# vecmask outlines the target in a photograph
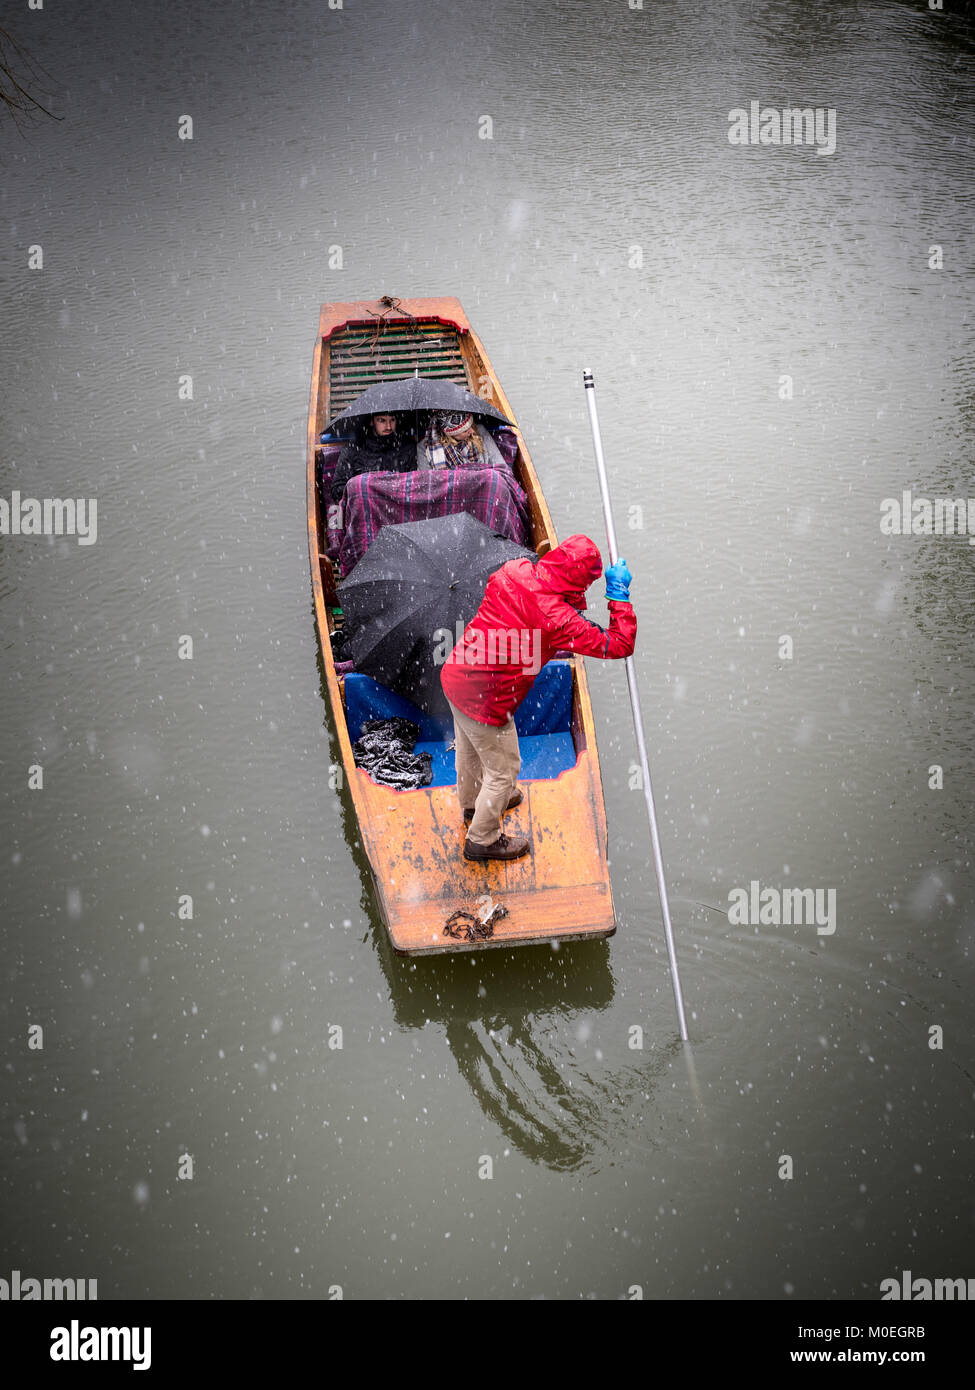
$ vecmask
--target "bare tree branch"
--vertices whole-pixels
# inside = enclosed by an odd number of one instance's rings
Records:
[[[55,115],[22,82],[39,83],[41,75],[51,77],[4,28],[0,27],[0,103],[10,114],[21,131],[26,123],[40,112],[52,119],[59,120],[64,118]],[[20,67],[27,73],[22,72],[23,82],[14,75],[14,61],[19,61]]]

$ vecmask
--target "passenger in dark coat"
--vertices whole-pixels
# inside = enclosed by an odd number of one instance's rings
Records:
[[[330,486],[330,494],[333,502],[341,502],[345,488],[351,478],[361,473],[377,471],[410,472],[417,468],[417,445],[412,439],[400,433],[396,414],[378,414],[373,416],[363,432],[342,450]]]

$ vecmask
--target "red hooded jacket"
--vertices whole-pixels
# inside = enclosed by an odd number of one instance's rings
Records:
[[[489,578],[481,606],[450,654],[440,675],[446,697],[463,713],[481,723],[502,727],[530,690],[540,669],[559,649],[610,659],[628,657],[634,650],[637,622],[630,603],[609,600],[611,623],[607,631],[578,613],[577,606],[585,606],[584,591],[601,575],[602,567],[598,546],[585,535],[573,535],[536,563],[523,559],[509,561]]]

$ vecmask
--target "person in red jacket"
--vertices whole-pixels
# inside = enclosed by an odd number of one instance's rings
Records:
[[[440,680],[454,719],[458,796],[468,831],[463,853],[467,860],[515,859],[529,852],[528,838],[501,833],[501,814],[522,802],[516,785],[521,760],[512,713],[527,695],[539,670],[557,651],[567,650],[608,659],[626,658],[634,651],[637,622],[629,598],[630,573],[622,558],[605,572],[611,622],[606,630],[581,615],[587,589],[603,572],[599,549],[588,536],[575,534],[535,563],[525,558],[507,562],[488,580],[483,601],[444,665]]]

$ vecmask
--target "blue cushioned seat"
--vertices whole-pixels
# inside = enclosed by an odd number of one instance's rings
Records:
[[[539,673],[528,695],[515,712],[522,762],[520,779],[553,778],[577,762],[571,730],[572,663],[562,660],[547,663]],[[430,752],[432,758],[433,786],[456,785],[454,749],[447,750],[446,743],[453,738],[452,720],[426,714],[410,701],[361,673],[351,672],[345,676],[346,717],[350,740],[356,742],[365,720],[399,717],[411,720],[421,728],[414,752]]]

